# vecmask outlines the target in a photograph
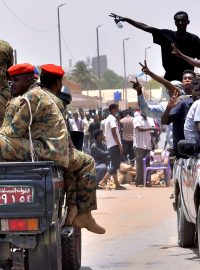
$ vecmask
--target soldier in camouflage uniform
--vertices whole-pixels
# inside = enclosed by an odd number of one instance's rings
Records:
[[[65,122],[59,109],[46,92],[41,89],[34,81],[34,74],[33,72],[34,66],[27,64],[21,64],[12,66],[7,70],[11,78],[11,87],[12,95],[16,98],[8,104],[3,125],[0,129],[0,160],[30,160],[32,156],[32,152],[34,152],[36,157],[40,160],[52,160],[65,167],[66,169],[68,166],[68,145],[67,132]],[[29,134],[30,136],[29,127],[31,124],[31,132],[32,140],[30,140]],[[32,117],[32,124],[30,120]]]
[[[76,179],[71,182],[72,186],[70,194],[76,194],[76,197],[70,196],[69,200],[73,203],[77,203],[81,209],[74,220],[74,225],[81,227],[86,227],[87,229],[96,233],[103,233],[106,231],[98,225],[91,216],[90,210],[96,209],[96,194],[92,187],[94,176],[93,163],[90,157],[78,157],[76,150],[70,155],[80,163],[69,162],[68,147],[68,142],[66,125],[63,117],[55,101],[56,97],[52,98],[49,91],[44,91],[34,83],[33,67],[29,64],[11,66],[8,72],[11,77],[11,88],[12,94],[15,98],[7,105],[3,126],[0,130],[0,160],[30,160],[32,148],[39,160],[52,160],[65,167],[69,171],[68,175],[73,172],[77,174],[80,180],[76,187]],[[33,146],[30,143],[30,139],[28,129],[31,123],[31,131]],[[32,115],[32,123],[29,122]]]
[[[0,41],[0,128],[2,124],[5,112],[6,105],[7,103],[11,98],[11,94],[9,89],[8,82],[6,74],[7,69],[12,65],[13,65],[13,50],[9,43],[5,41],[1,40]]]
[[[96,177],[95,164],[94,159],[90,156],[84,153],[73,148],[69,148],[69,164],[67,169],[65,173],[65,181],[67,197],[67,202],[69,206],[68,216],[66,223],[69,225],[73,224],[79,227],[84,227],[93,232],[103,234],[101,233],[105,233],[105,229],[99,226],[91,216],[91,210],[97,209],[96,194],[96,186],[95,175]],[[66,117],[66,112],[62,102],[59,98],[54,96],[59,94],[61,90],[62,84],[62,79],[64,72],[62,68],[58,66],[51,64],[46,65],[42,65],[41,68],[42,71],[40,79],[42,89],[48,93],[52,98],[59,108],[62,113],[64,118]],[[76,215],[76,211],[73,210],[77,207],[78,215]]]

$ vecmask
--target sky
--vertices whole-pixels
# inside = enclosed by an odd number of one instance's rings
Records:
[[[164,75],[164,71],[161,60],[160,47],[153,43],[151,34],[138,29],[126,23],[123,23],[123,28],[118,28],[111,17],[107,16],[112,12],[135,20],[157,28],[162,28],[176,30],[173,17],[176,12],[182,10],[187,11],[190,21],[187,31],[200,36],[200,21],[199,16],[200,4],[200,0],[194,0],[190,2],[185,0],[170,0],[166,1],[152,0],[80,0],[36,0],[32,1],[28,0],[0,0],[0,11],[1,39],[8,41],[17,52],[17,63],[29,62],[34,65],[38,65],[52,63],[59,65],[58,17],[57,8],[60,4],[67,3],[60,8],[60,17],[62,56],[62,60],[64,68],[69,66],[69,59],[72,59],[73,66],[78,61],[97,56],[97,47],[96,26],[102,25],[99,29],[99,49],[100,55],[107,55],[108,68],[120,75],[124,76],[123,47],[123,39],[130,38],[125,43],[126,74],[139,74],[141,69],[139,62],[143,62],[145,57],[145,48],[152,47],[146,50],[148,67],[154,72],[160,75]]]

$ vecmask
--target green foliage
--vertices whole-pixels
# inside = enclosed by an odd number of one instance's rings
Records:
[[[118,75],[113,71],[109,69],[103,74],[101,81],[101,85],[102,89],[120,89],[124,87],[124,78]]]
[[[82,89],[86,90],[95,89],[97,88],[97,84],[98,82],[96,76],[92,73],[91,69],[88,68],[87,64],[83,61],[78,61],[75,66],[75,67],[72,71],[70,79],[76,83],[78,83],[81,85]]]
[[[94,90],[99,89],[99,82],[97,77],[92,71],[89,67],[89,60],[86,61],[88,62],[82,61],[78,61],[72,71],[71,75],[69,79],[76,83],[80,84],[83,90]],[[120,76],[113,71],[114,70],[107,69],[107,71],[102,75],[100,85],[102,90],[103,89],[123,89],[124,87],[124,77]],[[145,89],[157,89],[161,87],[162,85],[154,80],[150,78],[145,84],[143,81],[142,85],[144,85]],[[132,84],[127,79],[127,88],[131,88]]]
[[[161,84],[156,81],[152,79],[148,80],[144,87],[146,88],[144,89],[158,89],[163,86],[161,85],[163,84]]]

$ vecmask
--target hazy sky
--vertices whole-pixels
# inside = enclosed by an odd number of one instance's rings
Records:
[[[100,55],[105,54],[108,60],[108,67],[123,76],[123,51],[122,46],[124,38],[131,38],[125,44],[127,74],[134,74],[140,71],[140,67],[138,63],[144,60],[145,48],[151,46],[147,51],[147,58],[149,67],[158,74],[163,75],[164,71],[162,67],[160,52],[160,47],[152,42],[152,38],[151,34],[144,32],[125,23],[122,29],[117,28],[112,18],[108,16],[110,12],[125,16],[158,28],[165,28],[176,30],[174,23],[173,16],[177,11],[183,10],[189,13],[190,22],[188,27],[188,31],[200,36],[200,20],[199,16],[200,4],[199,0],[188,1],[184,0],[138,0],[65,0],[61,1],[55,0],[0,0],[0,12],[1,38],[9,42],[17,51],[18,63],[27,62],[37,65],[48,63],[52,63],[59,64],[58,33],[57,6],[63,3],[68,3],[60,9],[60,18],[62,37],[62,52],[63,66],[68,67],[70,57],[75,65],[75,61],[86,60],[87,56],[92,57],[97,56],[96,27],[101,24],[103,25],[99,28],[99,37]]]

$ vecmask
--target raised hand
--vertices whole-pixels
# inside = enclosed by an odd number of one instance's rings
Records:
[[[134,81],[130,81],[132,84],[132,88],[136,90],[137,92],[140,91],[141,92],[142,91],[142,87],[139,82],[137,78],[137,76]]]
[[[141,64],[142,70],[145,74],[149,74],[150,72],[150,71],[147,65],[146,60],[144,60],[144,66],[143,64],[139,62],[140,66]]]
[[[123,20],[123,17],[120,16],[116,14],[112,13],[110,13],[109,16],[114,18],[115,22],[117,23]]]
[[[180,50],[178,49],[174,43],[171,44],[171,45],[173,49],[172,52],[172,54],[175,54],[176,56],[180,56],[181,54]]]
[[[172,108],[176,106],[180,101],[178,98],[180,94],[178,90],[176,89],[174,92],[173,96],[172,96],[168,102],[168,105],[166,105],[170,108]]]

